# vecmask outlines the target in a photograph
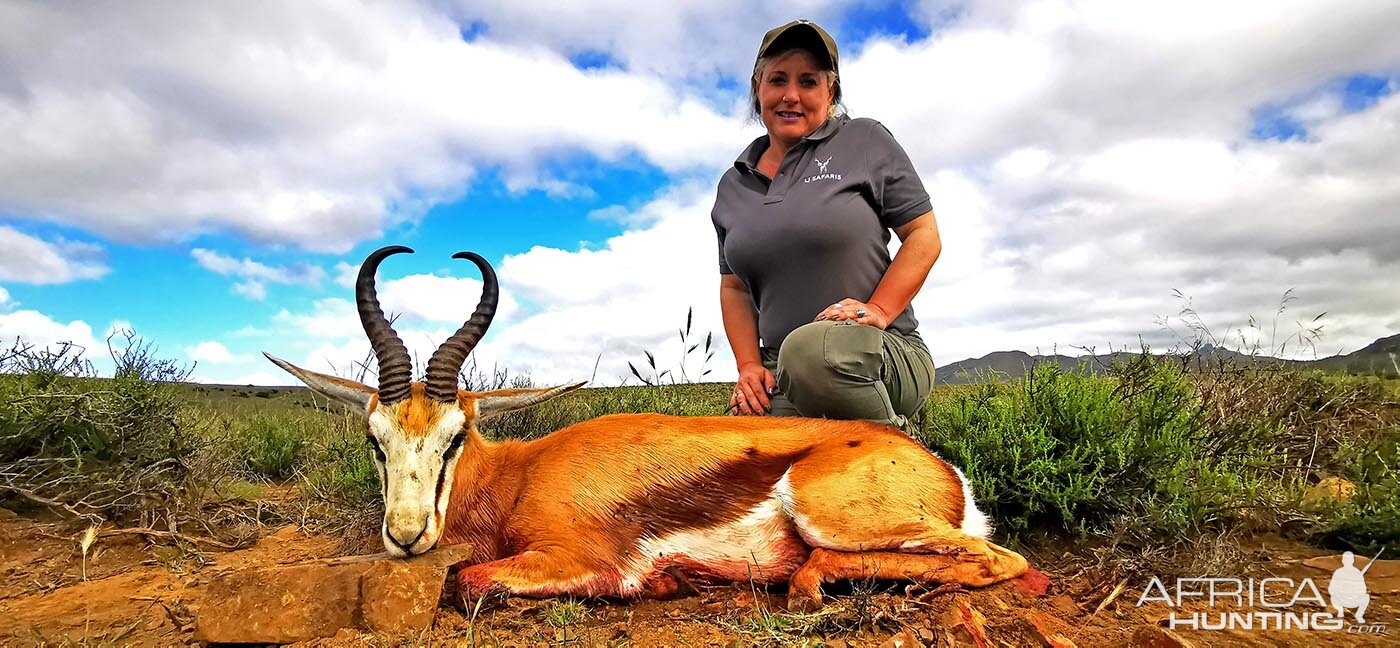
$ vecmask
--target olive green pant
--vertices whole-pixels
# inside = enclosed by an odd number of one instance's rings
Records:
[[[775,374],[780,393],[771,398],[772,415],[843,419],[863,419],[892,425],[908,430],[908,418],[921,408],[933,387],[935,368],[928,350],[920,338],[851,322],[818,321],[799,327],[787,336],[779,349],[761,348],[764,365]]]

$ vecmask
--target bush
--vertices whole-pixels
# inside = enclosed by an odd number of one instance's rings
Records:
[[[1289,370],[1274,364],[1199,362],[1197,358],[1141,355],[1111,367],[1107,378],[1039,366],[1018,382],[980,384],[937,391],[927,406],[920,439],[966,472],[980,504],[1013,540],[1024,540],[1033,531],[1059,531],[1075,538],[1108,537],[1146,549],[1188,545],[1210,534],[1266,529],[1323,537],[1347,548],[1370,550],[1400,541],[1400,504],[1396,498],[1397,406],[1385,385],[1375,380]],[[1310,485],[1329,475],[1342,475],[1357,484],[1358,494],[1349,505],[1321,516],[1300,510],[1301,495]]]
[[[304,420],[285,414],[258,412],[236,424],[230,440],[234,456],[240,460],[245,470],[262,477],[279,480],[291,477],[300,463],[307,444],[306,424]]]
[[[1060,529],[1080,536],[1105,531],[1123,516],[1147,520],[1144,532],[1181,533],[1193,524],[1201,512],[1237,496],[1239,489],[1200,461],[1193,447],[1191,423],[1196,403],[1191,382],[1164,362],[1149,358],[1153,366],[1138,368],[1131,383],[1061,371],[1053,366],[1037,367],[1017,383],[984,383],[929,401],[921,440],[965,471],[978,499],[998,523],[1014,537],[1036,528]]]
[[[1373,555],[1383,547],[1395,548],[1400,545],[1400,469],[1400,428],[1393,427],[1370,443],[1349,448],[1339,454],[1339,459],[1346,467],[1339,473],[1358,486],[1355,496],[1334,510],[1319,523],[1316,533],[1330,543]]]
[[[63,344],[55,350],[37,349],[18,342],[0,357],[0,467],[0,489],[53,509],[82,517],[116,519],[138,514],[145,520],[174,516],[200,440],[194,422],[167,380],[182,380],[189,372],[173,362],[155,358],[154,346],[128,333],[118,336],[117,346],[108,345],[116,370],[113,380],[96,380],[81,348]]]

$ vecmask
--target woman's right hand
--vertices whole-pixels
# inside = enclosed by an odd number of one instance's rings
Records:
[[[767,415],[771,410],[770,393],[776,393],[776,381],[773,373],[760,363],[755,362],[739,366],[739,375],[734,392],[731,398],[731,410],[737,415]]]

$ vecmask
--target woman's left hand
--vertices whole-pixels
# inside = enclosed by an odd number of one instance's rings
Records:
[[[835,321],[853,321],[860,324],[874,326],[882,330],[886,329],[890,323],[892,318],[879,306],[849,298],[847,298],[829,306],[818,314],[814,321],[830,320]]]

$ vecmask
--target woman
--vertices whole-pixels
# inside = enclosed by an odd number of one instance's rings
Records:
[[[767,32],[760,48],[751,84],[753,109],[768,131],[745,150],[721,179],[712,216],[718,236],[722,318],[740,375],[730,404],[736,413],[874,420],[905,428],[909,417],[921,407],[933,385],[934,367],[909,305],[942,249],[930,201],[906,154],[880,122],[849,118],[836,110],[841,96],[836,43],[826,31],[810,21],[795,21]],[[892,260],[887,247],[891,230],[903,243]]]

